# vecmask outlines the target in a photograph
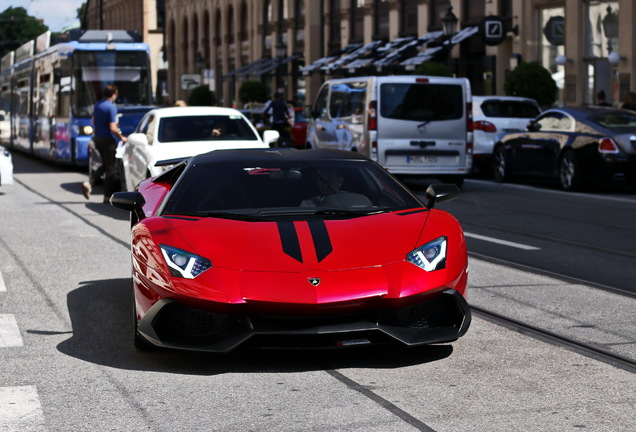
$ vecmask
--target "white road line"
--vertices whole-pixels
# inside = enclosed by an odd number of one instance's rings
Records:
[[[467,237],[474,238],[480,240],[486,241],[503,245],[517,248],[525,250],[540,250],[540,248],[508,241],[498,239],[481,235],[464,232],[464,235]]]
[[[5,292],[6,290],[6,286],[4,280],[2,276],[2,274],[0,271],[0,292]]]
[[[23,343],[18,325],[14,315],[12,314],[0,314],[0,348],[8,347],[12,347],[23,346]],[[0,431],[2,430],[0,427]]]
[[[36,386],[17,386],[15,387],[0,387],[0,431],[40,432],[41,431],[46,431],[45,419],[37,391]]]

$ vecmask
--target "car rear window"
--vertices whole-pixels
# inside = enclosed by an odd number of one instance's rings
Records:
[[[604,127],[617,129],[622,128],[636,128],[636,114],[625,112],[611,112],[606,114],[596,115],[591,118],[594,122]]]
[[[463,99],[463,86],[454,84],[410,83],[387,83],[380,86],[380,115],[385,118],[415,121],[434,121],[460,119],[464,116],[465,106]]]
[[[508,118],[534,118],[540,114],[539,108],[534,103],[523,101],[511,101],[489,100],[482,103],[481,108],[485,116],[489,117]]]
[[[251,128],[245,120],[243,116],[235,115],[206,115],[204,116],[186,116],[166,117],[161,119],[159,127],[159,142],[166,142],[197,141],[218,140],[256,140],[258,139]],[[214,132],[222,129],[222,133],[218,135]]]

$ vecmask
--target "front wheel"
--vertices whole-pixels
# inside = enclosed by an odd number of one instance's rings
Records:
[[[123,163],[120,159],[118,162],[118,172],[120,183],[120,189],[121,191],[125,191],[129,190],[127,188],[125,172],[124,168]]]
[[[576,153],[570,149],[564,152],[559,161],[559,179],[561,188],[567,191],[575,191],[583,189],[586,185],[580,162],[578,160]]]
[[[507,165],[506,156],[504,147],[501,145],[495,148],[493,156],[493,175],[495,180],[500,183],[510,181],[510,177],[509,168]]]

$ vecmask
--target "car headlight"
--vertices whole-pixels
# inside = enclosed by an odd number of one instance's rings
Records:
[[[411,263],[423,269],[428,272],[445,268],[446,262],[447,237],[443,236],[425,244],[425,245],[419,247],[407,254],[406,260]]]
[[[201,256],[170,246],[159,244],[163,256],[170,270],[172,276],[193,279],[208,269],[212,267],[211,261]]]

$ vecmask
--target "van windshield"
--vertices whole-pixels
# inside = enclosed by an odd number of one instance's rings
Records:
[[[463,101],[463,90],[462,86],[454,84],[408,83],[387,83],[380,86],[380,115],[385,118],[413,121],[432,121],[461,119],[464,115],[465,107]]]

